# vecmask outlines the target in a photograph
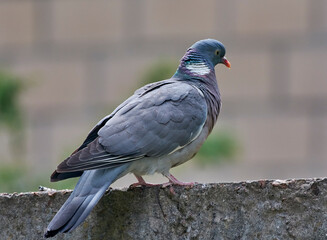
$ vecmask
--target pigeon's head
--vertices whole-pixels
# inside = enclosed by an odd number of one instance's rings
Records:
[[[201,79],[210,78],[215,78],[215,72],[214,68],[217,64],[221,63],[230,68],[230,64],[228,60],[224,57],[226,52],[223,44],[216,40],[212,39],[205,39],[197,42],[192,45],[187,51],[181,60],[180,64],[174,76],[175,78],[188,79],[196,79],[203,78]]]
[[[190,48],[191,49],[202,55],[203,57],[215,66],[220,63],[221,63],[230,68],[231,66],[230,62],[224,57],[226,52],[225,49],[224,45],[220,42],[214,39],[205,39],[197,42],[193,44]]]

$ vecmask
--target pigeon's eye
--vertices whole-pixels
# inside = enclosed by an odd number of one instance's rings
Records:
[[[219,50],[216,50],[215,53],[215,55],[219,55],[220,51],[219,53]]]

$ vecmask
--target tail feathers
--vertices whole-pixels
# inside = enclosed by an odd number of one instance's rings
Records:
[[[111,184],[113,182],[119,177],[121,177],[122,173],[127,169],[128,165],[123,165],[117,168],[109,169],[102,169],[85,171],[78,182],[74,190],[70,196],[55,216],[50,223],[44,236],[47,238],[54,236],[59,232],[68,232],[74,229],[78,226],[83,222]]]

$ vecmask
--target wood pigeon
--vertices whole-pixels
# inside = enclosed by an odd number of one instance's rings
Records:
[[[214,68],[217,64],[221,63],[230,68],[230,63],[225,57],[225,49],[222,43],[213,39],[205,39],[197,42],[190,47],[182,58],[175,74],[169,79],[149,84],[135,91],[133,95],[121,104],[109,115],[105,117],[91,130],[83,144],[69,157],[60,164],[50,177],[52,182],[74,177],[80,177],[78,183],[70,196],[51,221],[45,233],[45,237],[51,237],[60,232],[70,232],[83,222],[111,184],[128,173],[133,173],[139,182],[132,186],[144,185],[152,185],[146,183],[141,176],[151,174],[160,173],[170,180],[167,184],[191,185],[195,183],[184,183],[177,180],[169,171],[173,167],[177,166],[191,159],[197,152],[212,130],[221,108],[221,99]]]

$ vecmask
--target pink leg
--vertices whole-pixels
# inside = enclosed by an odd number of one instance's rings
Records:
[[[163,184],[162,186],[165,187],[172,185],[188,186],[189,186],[193,187],[195,183],[196,182],[182,182],[177,179],[171,174],[169,173],[170,174],[166,176],[169,180],[169,182]]]
[[[146,186],[150,187],[151,186],[156,186],[160,184],[152,184],[146,183],[144,179],[143,180],[142,176],[139,176],[135,174],[133,175],[137,178],[138,182],[131,185],[130,184],[130,188],[132,188],[140,186]]]

